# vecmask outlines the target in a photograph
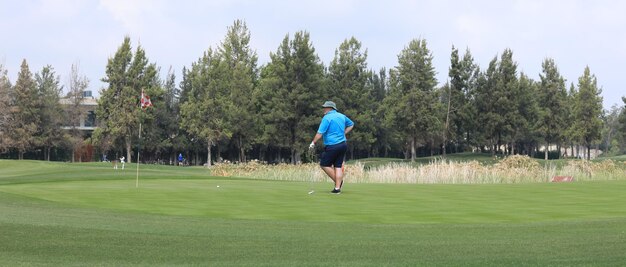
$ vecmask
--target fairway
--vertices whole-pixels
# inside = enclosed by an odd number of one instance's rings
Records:
[[[206,169],[153,166],[143,166],[139,189],[135,188],[134,171],[115,172],[106,165],[0,161],[0,265],[146,265],[331,266],[500,265],[622,265],[626,260],[623,252],[626,248],[626,181],[484,185],[355,184],[347,182],[341,195],[330,195],[330,183],[313,183],[211,177]],[[317,192],[309,195],[311,187]]]

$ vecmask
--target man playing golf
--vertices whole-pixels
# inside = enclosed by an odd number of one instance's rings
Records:
[[[340,194],[343,183],[343,173],[342,168],[345,154],[347,150],[346,138],[346,134],[352,130],[354,124],[346,115],[337,112],[337,108],[335,103],[331,101],[327,101],[322,105],[324,114],[317,132],[309,148],[314,149],[316,142],[323,137],[324,147],[324,152],[321,157],[320,166],[324,171],[334,182],[335,186],[331,193]]]

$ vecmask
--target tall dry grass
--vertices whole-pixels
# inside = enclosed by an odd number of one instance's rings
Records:
[[[608,180],[626,179],[626,165],[609,160],[594,162],[578,160],[568,161],[566,166],[558,167],[553,164],[542,166],[535,160],[525,156],[508,156],[494,165],[482,164],[476,161],[458,162],[443,160],[436,160],[424,165],[417,166],[409,163],[391,163],[375,167],[369,168],[358,162],[347,166],[346,173],[346,179],[352,183],[397,183],[420,184],[476,184],[499,183],[525,183],[550,182],[552,178],[557,175],[573,176],[575,181]],[[243,164],[218,164],[213,167],[212,174],[218,176],[224,176],[294,181],[329,181],[317,164],[305,164],[295,165],[287,164],[269,165],[258,162],[251,162]]]

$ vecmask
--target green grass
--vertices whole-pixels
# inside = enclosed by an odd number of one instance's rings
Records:
[[[606,157],[602,157],[598,160],[606,159],[610,159],[616,161],[626,162],[626,155],[620,155],[616,156],[610,156]]]
[[[430,185],[350,184],[348,179],[343,195],[329,195],[330,183],[310,183],[209,177],[206,169],[153,166],[142,166],[140,188],[135,190],[135,165],[124,172],[115,172],[103,163],[71,164],[28,161],[0,161],[0,266],[41,265],[69,266],[73,265],[142,266],[166,265],[263,266],[395,266],[575,265],[618,266],[625,262],[626,236],[626,181],[583,182],[555,184],[479,185]],[[316,194],[306,194],[312,185]]]

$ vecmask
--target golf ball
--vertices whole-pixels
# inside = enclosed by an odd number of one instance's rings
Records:
[[[217,189],[218,188],[221,186],[217,185]]]

